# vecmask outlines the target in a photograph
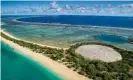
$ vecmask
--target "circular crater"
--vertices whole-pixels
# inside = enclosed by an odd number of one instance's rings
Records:
[[[106,62],[110,62],[117,61],[122,59],[122,56],[116,51],[110,47],[105,46],[101,45],[96,45],[90,44],[92,45],[85,45],[81,46],[76,49],[76,53],[78,53],[85,57],[86,57],[92,60],[100,60]]]

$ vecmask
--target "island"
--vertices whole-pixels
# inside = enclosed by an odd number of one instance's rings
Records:
[[[133,51],[131,51],[119,48],[115,46],[108,44],[97,42],[89,42],[79,43],[71,46],[67,49],[64,49],[47,46],[43,46],[33,43],[18,39],[9,35],[4,31],[1,31],[1,34],[2,40],[10,45],[14,46],[14,48],[19,50],[26,54],[23,54],[29,56],[30,56],[41,64],[46,66],[52,70],[59,75],[64,77],[65,80],[86,80],[90,79],[97,80],[111,80],[115,79],[122,80],[132,80],[133,78],[132,72],[133,68]],[[84,57],[81,52],[84,52],[84,49],[90,47],[90,49],[86,51],[89,53],[92,52],[98,54],[98,53],[95,52],[97,51],[91,51],[92,49],[95,50],[96,46],[100,48],[96,49],[96,50],[103,51],[101,50],[106,51],[105,53],[110,50],[114,53],[111,53],[116,55],[113,55],[115,59],[107,61],[106,60],[102,60],[101,56],[100,59],[96,57],[94,59],[89,57]],[[99,51],[99,55],[107,57],[100,53]],[[79,50],[81,47],[83,51]],[[94,47],[95,45],[95,48],[92,47]],[[111,54],[110,52],[109,54]],[[83,47],[84,46],[86,47]],[[89,51],[91,52],[88,52]]]

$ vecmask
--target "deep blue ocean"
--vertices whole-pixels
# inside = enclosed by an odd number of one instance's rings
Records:
[[[79,25],[86,25],[99,26],[114,27],[129,28],[133,28],[133,17],[119,16],[94,16],[78,15],[48,15],[50,16],[46,15],[48,16],[40,16],[34,17],[26,16],[29,18],[21,18],[17,20],[27,22],[32,22],[47,23],[57,23],[64,24]]]
[[[111,42],[116,43],[127,43],[129,41],[125,38],[120,36],[110,35],[101,35],[103,36],[98,36],[97,38],[103,41]]]

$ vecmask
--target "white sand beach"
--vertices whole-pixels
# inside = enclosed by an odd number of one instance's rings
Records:
[[[102,60],[102,61],[106,62],[110,62],[117,61],[122,59],[122,56],[116,51],[109,47],[100,45],[85,45],[78,47],[76,50],[76,52],[86,57],[88,57],[88,58],[93,60],[94,59]]]
[[[52,48],[63,49],[65,50],[69,48],[64,48],[53,46],[48,45],[44,45],[32,42],[24,40],[21,41],[24,41],[30,43],[36,44],[40,46],[44,46]],[[2,32],[8,36],[10,36],[12,38],[19,40],[22,40],[20,39],[19,39],[15,37],[7,32],[6,32],[3,30],[0,31],[1,32]]]
[[[51,59],[50,58],[38,53],[36,53],[27,48],[25,48],[21,46],[17,45],[19,44],[13,43],[13,42],[1,37],[1,40],[6,43],[12,47],[16,50],[20,52],[21,52],[21,54],[30,58],[36,61],[42,65],[43,66],[44,66],[52,71],[63,78],[65,80],[89,80],[87,77],[80,75],[76,72],[75,72],[72,70],[68,68],[64,65],[55,61]],[[9,33],[8,36],[12,37],[14,36],[11,36]],[[7,33],[6,34],[7,36]]]

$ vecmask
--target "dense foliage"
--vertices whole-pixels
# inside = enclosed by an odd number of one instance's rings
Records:
[[[51,58],[52,59],[64,64],[69,68],[73,69],[73,70],[78,72],[80,74],[93,79],[96,80],[133,80],[133,51],[129,51],[122,49],[116,47],[108,44],[100,43],[92,43],[94,42],[89,43],[85,43],[77,44],[72,46],[67,50],[59,49],[46,47],[40,46],[36,44],[25,42],[21,40],[17,40],[12,38],[8,36],[3,33],[1,33],[1,36],[20,45],[21,46],[26,47],[30,49],[35,52],[42,54]],[[111,62],[109,63],[98,60],[91,60],[87,58],[85,58],[79,54],[75,53],[75,49],[82,45],[87,45],[89,44],[94,44],[107,46],[111,47],[115,50],[119,52],[122,56],[123,59],[121,61]]]
[[[110,63],[99,61],[101,60],[93,60],[85,59],[81,58],[81,55],[80,57],[74,56],[73,57],[77,57],[78,61],[79,62],[75,64],[79,64],[81,65],[80,70],[80,74],[83,74],[94,79],[95,80],[113,80],[111,79],[116,80],[133,80],[133,51],[130,51],[122,49],[119,48],[108,44],[92,42],[89,43],[89,42],[86,43],[82,43],[71,46],[69,50],[71,50],[67,52],[70,54],[74,53],[72,54],[78,55],[75,53],[75,49],[82,45],[86,45],[93,44],[101,45],[110,47],[117,51],[121,54],[123,59],[121,61],[111,62]],[[81,62],[83,63],[78,63]],[[74,59],[76,58],[72,58]],[[73,52],[70,52],[71,51]]]

